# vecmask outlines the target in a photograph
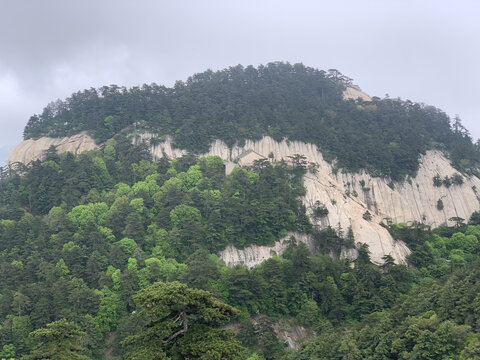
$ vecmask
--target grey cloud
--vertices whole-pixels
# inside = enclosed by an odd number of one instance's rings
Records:
[[[152,82],[169,85],[194,73],[210,68],[215,70],[238,64],[255,65],[278,60],[296,62],[323,69],[336,68],[353,78],[368,93],[379,96],[387,94],[435,105],[451,115],[459,114],[466,126],[477,139],[480,135],[479,110],[476,97],[477,86],[480,82],[480,46],[477,40],[480,24],[476,19],[480,6],[476,1],[409,1],[396,2],[379,0],[351,1],[246,1],[238,2],[216,1],[160,1],[92,0],[76,1],[52,0],[36,1],[18,0],[0,2],[0,98],[0,122],[3,130],[0,134],[0,146],[12,146],[20,140],[22,129],[31,114],[40,111],[49,101],[69,96],[73,91],[114,83],[128,86]]]

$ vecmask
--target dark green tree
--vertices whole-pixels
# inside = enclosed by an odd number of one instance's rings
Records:
[[[230,320],[238,314],[238,310],[215,299],[209,292],[188,288],[187,285],[176,282],[166,283],[158,282],[140,291],[134,298],[140,311],[138,315],[146,319],[146,328],[138,334],[130,336],[124,340],[123,344],[129,347],[128,358],[134,360],[163,359],[213,359],[232,358],[243,349],[241,345],[233,339],[234,332],[218,328],[224,323]]]
[[[80,330],[76,324],[63,319],[47,324],[45,328],[33,331],[30,335],[36,342],[34,349],[29,355],[22,357],[23,360],[39,360],[43,359],[60,360],[88,360],[91,358],[81,353],[85,350],[83,347],[83,339],[86,333]]]

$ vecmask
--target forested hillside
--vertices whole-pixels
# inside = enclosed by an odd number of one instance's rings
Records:
[[[328,160],[338,159],[338,167],[353,171],[365,168],[376,176],[387,175],[396,180],[402,180],[406,174],[414,174],[418,168],[418,157],[428,149],[437,148],[448,151],[455,167],[462,171],[474,171],[480,160],[479,149],[473,146],[469,134],[462,126],[458,118],[451,124],[448,116],[438,109],[409,101],[376,98],[370,103],[343,100],[342,93],[350,80],[335,70],[327,72],[306,67],[301,64],[272,63],[257,68],[237,66],[216,72],[208,71],[192,76],[185,82],[178,81],[173,88],[152,84],[128,89],[114,85],[77,92],[67,99],[49,104],[42,113],[31,117],[24,131],[24,138],[36,138],[42,136],[61,137],[87,130],[101,143],[131,125],[133,131],[148,131],[158,135],[151,140],[158,143],[165,135],[174,135],[174,145],[197,153],[206,152],[211,142],[219,138],[230,146],[245,139],[259,140],[265,134],[279,140],[284,138],[316,144]]]
[[[469,219],[450,218],[451,227],[432,228],[420,222],[404,224],[381,223],[395,239],[404,241],[412,251],[407,266],[395,264],[391,256],[385,256],[382,266],[371,263],[368,245],[355,243],[352,228],[318,226],[311,222],[328,214],[325,204],[317,203],[307,209],[303,203],[305,174],[315,170],[315,163],[307,167],[298,154],[287,161],[264,158],[247,167],[236,167],[227,176],[223,160],[217,156],[198,157],[192,154],[205,151],[212,140],[221,139],[229,145],[265,135],[317,144],[330,160],[337,159],[335,167],[355,170],[366,167],[372,174],[400,180],[418,169],[418,155],[431,148],[443,149],[464,176],[477,172],[480,152],[458,119],[453,122],[440,110],[407,101],[374,98],[371,103],[342,99],[342,92],[349,80],[336,71],[324,72],[298,65],[276,63],[256,68],[239,66],[221,71],[198,74],[172,88],[151,85],[128,89],[113,86],[82,91],[46,107],[43,113],[30,119],[24,137],[65,136],[87,129],[103,146],[79,155],[57,153],[52,146],[42,159],[0,176],[0,359],[130,359],[277,360],[310,359],[335,360],[390,359],[472,360],[480,358],[480,213],[475,211]],[[288,249],[251,269],[244,266],[226,267],[218,255],[229,243],[241,249],[250,245],[270,245],[283,238]],[[171,134],[176,145],[192,152],[180,158],[152,160],[147,144],[134,145],[131,138],[144,130],[154,134],[152,144]],[[307,234],[314,241],[314,254],[291,233]],[[356,247],[359,256],[353,262],[339,257],[341,250]]]
[[[469,227],[459,218],[456,227],[432,231],[424,225],[391,225],[390,230],[394,236],[407,242],[414,252],[410,257],[411,269],[396,264],[387,256],[382,267],[370,263],[367,247],[361,247],[353,269],[345,259],[335,260],[324,254],[353,244],[347,229],[317,231],[312,227],[298,198],[304,192],[301,181],[305,169],[261,161],[249,170],[238,168],[226,177],[221,159],[214,157],[197,159],[190,155],[174,161],[151,162],[144,148],[133,146],[127,138],[116,136],[102,149],[77,156],[49,151],[44,162],[37,161],[30,168],[1,180],[0,261],[0,339],[3,358],[36,359],[54,352],[75,359],[100,359],[117,356],[128,359],[197,358],[220,359],[222,355],[234,359],[366,359],[370,358],[409,359],[475,359],[479,354],[478,322],[480,318],[477,273],[480,269],[479,252],[480,223],[478,214],[472,217]],[[321,253],[311,254],[306,247],[293,239],[283,258],[275,257],[250,270],[245,267],[226,268],[215,254],[229,242],[241,247],[252,243],[267,244],[285,235],[288,230],[307,232],[314,236]],[[297,350],[288,350],[274,330],[280,318],[285,327],[303,325],[307,330],[305,344]],[[218,327],[232,321],[237,324],[237,334]],[[184,295],[184,308],[178,308],[177,299]]]

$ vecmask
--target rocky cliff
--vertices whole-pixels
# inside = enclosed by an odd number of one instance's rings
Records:
[[[343,98],[347,100],[351,99],[354,100],[360,99],[364,101],[368,102],[372,101],[372,99],[369,95],[362,91],[362,90],[358,85],[352,84],[348,84],[350,85],[347,85],[343,93]]]
[[[429,151],[420,158],[420,168],[416,177],[400,183],[383,178],[374,178],[365,172],[354,174],[337,171],[323,159],[322,155],[315,145],[292,141],[277,142],[267,136],[258,141],[246,141],[244,145],[230,148],[221,141],[216,141],[211,144],[210,151],[204,155],[219,155],[225,162],[228,173],[237,165],[238,161],[246,153],[259,157],[269,158],[273,161],[286,160],[296,154],[304,155],[309,163],[314,163],[318,165],[316,172],[309,171],[303,180],[307,191],[303,200],[309,210],[318,201],[328,209],[328,215],[318,220],[316,225],[322,228],[329,226],[336,228],[340,227],[345,231],[351,226],[357,243],[369,244],[372,260],[381,264],[383,255],[391,255],[398,263],[403,263],[410,251],[405,244],[394,240],[380,223],[390,221],[394,223],[419,221],[434,227],[448,222],[450,217],[460,217],[466,219],[475,211],[480,209],[480,178],[462,176],[463,184],[437,187],[432,183],[435,175],[452,177],[457,172],[440,151]],[[83,133],[71,138],[57,139],[42,138],[38,140],[26,140],[16,147],[8,160],[27,163],[40,156],[51,145],[55,145],[58,151],[71,151],[75,153],[96,148],[93,140]],[[274,253],[281,254],[284,246],[281,241],[271,247],[251,247],[241,250],[229,247],[222,253],[222,257],[229,266],[242,263],[248,266],[254,266]],[[152,156],[157,159],[165,155],[172,159],[181,156],[186,152],[172,147],[171,140],[167,138],[164,142],[151,147]],[[135,141],[148,141],[152,134],[143,134]],[[307,245],[311,246],[308,239],[302,239]],[[443,207],[437,206],[440,199]]]
[[[10,154],[8,160],[9,164],[13,164],[18,162],[27,165],[33,161],[38,159],[42,159],[46,150],[50,149],[50,146],[54,146],[59,153],[64,152],[71,152],[75,154],[78,154],[82,152],[98,148],[93,139],[85,132],[80,133],[70,137],[58,138],[42,137],[36,140],[32,139],[25,140],[15,147]]]
[[[306,194],[303,201],[309,209],[318,201],[328,209],[328,215],[316,224],[321,227],[331,226],[335,228],[340,226],[344,231],[351,226],[357,243],[365,243],[369,245],[373,261],[381,264],[383,255],[390,255],[398,262],[403,263],[409,251],[404,243],[394,241],[386,229],[379,224],[390,221],[394,223],[419,221],[434,227],[448,222],[449,218],[458,216],[467,220],[473,211],[480,210],[480,198],[477,192],[480,187],[480,178],[462,176],[463,184],[437,187],[433,186],[433,177],[437,175],[443,178],[447,176],[452,177],[457,172],[440,151],[428,151],[420,160],[420,168],[416,177],[400,183],[383,178],[373,178],[365,172],[357,174],[335,171],[331,164],[327,163],[315,145],[288,141],[277,142],[267,136],[259,141],[246,141],[245,146],[234,146],[231,150],[220,141],[213,142],[207,155],[217,155],[225,160],[227,171],[231,171],[240,156],[250,150],[267,158],[273,156],[273,161],[285,159],[296,154],[304,155],[309,162],[318,164],[318,169],[316,173],[309,172],[305,177]],[[157,159],[164,155],[173,158],[183,155],[184,151],[172,148],[170,139],[152,148],[152,153]],[[253,263],[258,261],[252,258],[252,249],[244,249],[242,254],[235,254],[235,250],[231,249],[224,257],[229,262],[228,258],[236,257],[239,262]],[[437,206],[438,200],[442,200],[443,209],[439,210]],[[262,254],[275,249],[261,249]],[[143,140],[149,139],[149,135],[144,133]],[[368,210],[371,220],[365,215]]]

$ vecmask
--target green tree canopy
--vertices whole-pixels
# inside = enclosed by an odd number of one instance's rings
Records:
[[[42,359],[61,360],[88,360],[90,358],[80,353],[84,350],[83,347],[82,340],[86,333],[80,330],[78,326],[74,323],[63,319],[47,324],[45,328],[36,330],[30,333],[30,336],[35,340],[37,344],[31,354],[23,357],[23,360],[38,360]]]
[[[185,284],[174,282],[167,283],[158,282],[138,292],[134,298],[139,309],[139,316],[147,321],[144,330],[138,334],[126,338],[123,343],[130,348],[128,358],[134,360],[163,359],[214,359],[231,358],[242,350],[242,346],[233,339],[234,332],[219,328],[222,324],[236,316],[239,312],[234,308],[219,301],[206,291],[187,288]]]

